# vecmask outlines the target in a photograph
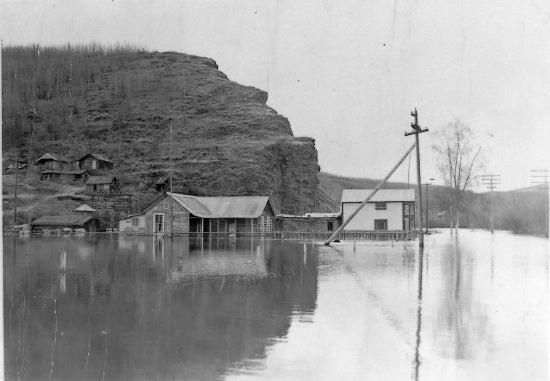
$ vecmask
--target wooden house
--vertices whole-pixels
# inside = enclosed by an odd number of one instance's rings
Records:
[[[415,229],[415,189],[380,189],[349,223],[344,229],[344,231],[407,231]],[[346,221],[349,216],[353,213],[372,191],[372,189],[344,189],[342,193],[341,199],[342,221]]]
[[[91,232],[103,231],[105,230],[97,217],[87,215],[67,215],[63,216],[43,216],[31,222],[31,231],[56,230],[66,228],[76,229],[77,228],[82,228],[86,229],[86,232]]]
[[[62,170],[66,167],[68,163],[64,160],[59,159],[58,157],[47,152],[34,162],[34,165],[39,167],[41,171],[46,170]]]
[[[272,231],[275,213],[268,196],[205,197],[200,197],[166,192],[155,200],[139,214],[129,216],[119,221],[119,232],[137,232],[149,234],[156,234],[169,233],[172,225],[174,233],[266,233]],[[171,208],[174,222],[170,223]]]
[[[105,194],[120,193],[120,188],[119,183],[116,177],[112,176],[89,176],[86,185],[86,193],[96,193]]]
[[[90,173],[86,170],[42,170],[40,178],[42,180],[48,181],[71,182],[78,182],[83,183],[87,182]]]
[[[77,167],[82,170],[84,169],[93,170],[111,170],[114,166],[114,162],[98,154],[89,153],[76,161]]]

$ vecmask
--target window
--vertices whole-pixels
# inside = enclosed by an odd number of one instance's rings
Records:
[[[139,226],[139,218],[137,217],[133,217],[132,220],[132,226],[136,227]]]
[[[333,222],[331,221],[327,221],[327,231],[331,232],[332,230],[333,232]]]
[[[165,209],[169,209],[169,203],[168,202],[164,202],[163,204],[163,208]]]
[[[375,230],[387,230],[387,219],[375,219],[374,222],[374,226]]]
[[[376,202],[375,205],[375,210],[386,210],[386,202]]]

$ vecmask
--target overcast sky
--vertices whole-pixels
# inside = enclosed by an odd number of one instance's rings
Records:
[[[423,179],[436,178],[435,183],[442,183],[431,148],[435,133],[457,118],[470,125],[476,132],[485,152],[487,172],[502,175],[502,189],[530,186],[530,169],[550,168],[550,3],[542,0],[445,1],[435,0],[414,1],[308,0],[159,1],[119,0],[0,0],[0,31],[4,44],[38,43],[47,44],[101,42],[105,43],[130,42],[158,51],[170,50],[212,57],[231,80],[269,91],[268,104],[290,120],[295,135],[315,137],[322,170],[335,174],[382,178],[412,143],[413,137],[403,137],[411,121],[410,111],[417,107],[421,124],[431,131],[421,136]],[[407,181],[408,165],[404,165],[391,180]],[[413,159],[410,174],[411,183],[415,180]]]

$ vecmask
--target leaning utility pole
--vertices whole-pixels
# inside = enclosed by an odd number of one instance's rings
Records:
[[[426,129],[422,129],[418,124],[418,114],[416,108],[411,114],[414,118],[414,123],[411,123],[411,127],[414,128],[412,132],[405,133],[405,136],[415,135],[416,154],[417,168],[417,178],[418,208],[418,219],[419,225],[418,229],[419,235],[419,247],[422,248],[424,247],[424,242],[422,222],[422,195],[421,172],[420,155],[419,138],[419,134],[430,130]]]
[[[490,192],[489,195],[489,205],[490,225],[490,229],[492,235],[494,232],[494,218],[492,212],[492,195],[494,190],[500,183],[500,175],[492,174],[488,174],[486,175],[482,175],[482,184],[485,185]]]
[[[401,158],[398,162],[391,170],[370,193],[367,197],[358,207],[339,227],[324,243],[327,247],[340,233],[347,225],[360,211],[370,200],[374,195],[386,182],[391,176],[399,167],[403,162],[409,155],[414,148],[416,144],[413,144],[406,152]]]
[[[549,235],[549,228],[550,224],[549,217],[549,208],[550,208],[549,204],[550,200],[549,185],[549,169],[541,169],[539,170],[531,170],[532,184],[538,185],[539,184],[543,184],[545,187],[545,201],[546,201],[544,206],[545,210],[545,235],[548,239]]]

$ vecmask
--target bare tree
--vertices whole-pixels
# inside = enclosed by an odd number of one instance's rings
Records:
[[[449,188],[449,195],[448,199],[451,233],[453,233],[453,228],[458,229],[460,226],[460,217],[465,201],[464,192],[470,188],[476,181],[483,167],[483,161],[481,157],[481,146],[475,142],[475,135],[473,130],[467,125],[457,119],[453,123],[449,123],[444,130],[437,133],[436,138],[436,143],[432,147],[438,155],[438,166],[446,184]]]

